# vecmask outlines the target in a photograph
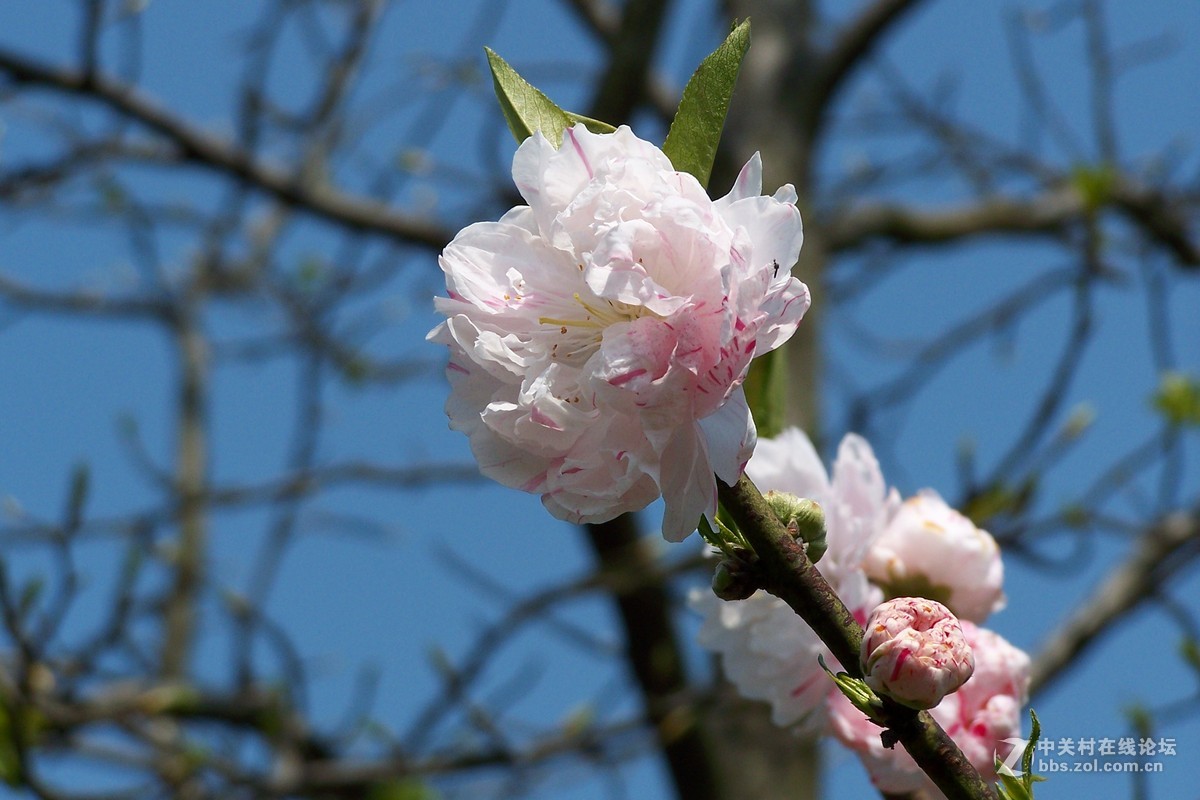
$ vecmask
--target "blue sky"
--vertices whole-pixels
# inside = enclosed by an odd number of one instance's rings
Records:
[[[355,673],[365,664],[380,671],[376,717],[401,731],[439,684],[429,656],[436,649],[455,657],[510,599],[585,573],[590,561],[576,530],[548,518],[536,498],[483,483],[405,493],[337,489],[305,512],[305,534],[291,551],[267,610],[292,632],[312,682],[311,705],[316,720],[336,721],[352,699]],[[153,504],[156,495],[121,444],[121,419],[132,418],[149,454],[169,464],[171,364],[167,344],[155,331],[132,323],[0,316],[0,494],[33,515],[53,517],[61,507],[72,465],[87,462],[93,471],[92,514],[112,514]],[[955,497],[957,450],[970,437],[982,466],[993,462],[1029,410],[1031,375],[1045,375],[1061,335],[1065,304],[1053,303],[953,362],[924,388],[912,413],[888,419],[884,474],[906,494],[928,485]],[[572,81],[589,70],[595,49],[554,2],[517,2],[481,35],[468,29],[481,2],[462,2],[449,15],[436,3],[399,3],[372,54],[373,80],[355,100],[382,120],[364,139],[362,151],[386,160],[419,129],[431,106],[405,87],[431,85],[414,53],[479,52],[488,43],[567,107],[584,104]],[[851,346],[849,332],[866,319],[889,337],[924,337],[1065,258],[1061,250],[994,242],[977,248],[913,254],[853,306],[830,310],[829,347],[834,364],[857,385],[873,385],[897,369],[894,363],[865,356]],[[1047,510],[1067,501],[1103,460],[1139,441],[1156,421],[1145,397],[1154,380],[1144,340],[1148,319],[1135,283],[1104,289],[1097,298],[1097,340],[1066,407],[1086,402],[1098,412],[1094,429],[1043,490]],[[1015,137],[1021,118],[997,8],[940,1],[915,14],[885,53],[919,87],[948,75],[958,81],[957,109],[997,135]],[[252,18],[244,3],[154,1],[143,14],[145,54],[140,83],[146,92],[213,132],[229,132],[228,90],[238,77],[236,28],[211,20]],[[1089,656],[1083,673],[1036,703],[1049,736],[1128,736],[1122,705],[1182,696],[1193,686],[1155,614],[1140,614]],[[1110,3],[1110,34],[1126,44],[1167,30],[1183,45],[1165,66],[1134,73],[1121,83],[1117,104],[1124,150],[1139,164],[1177,139],[1195,150],[1200,112],[1185,93],[1200,81],[1200,9],[1175,1],[1143,14],[1132,4]],[[319,449],[323,459],[372,458],[388,464],[469,459],[466,441],[444,426],[445,384],[436,378],[398,387],[365,389],[332,382],[324,397],[330,428]],[[564,719],[588,702],[609,721],[632,710],[623,673],[594,650],[534,626],[507,645],[484,685],[507,705],[506,717],[534,726]],[[220,483],[275,473],[285,465],[297,376],[295,363],[222,367],[214,383],[213,478]],[[0,220],[0,271],[36,285],[120,288],[134,274],[124,234],[94,225],[69,225],[14,214]],[[1031,648],[1124,552],[1124,542],[1107,538],[1070,579],[1008,561],[1010,606],[990,624],[1018,645]],[[512,157],[512,141],[476,132],[502,128],[486,81],[477,81],[432,133],[429,153],[438,164],[478,177]],[[413,261],[370,314],[385,321],[374,351],[437,361],[423,334],[436,322],[428,299],[440,284],[432,256],[395,254]],[[75,42],[69,3],[0,6],[0,44],[45,59],[68,59]],[[242,587],[269,520],[263,512],[220,515],[215,521],[211,572],[218,585],[235,592]],[[1083,141],[1089,141],[1080,37],[1061,34],[1039,52],[1039,66]],[[661,65],[679,83],[721,34],[703,3],[679,3]],[[399,198],[459,218],[478,205],[471,183],[434,173],[416,176]],[[1176,283],[1172,299],[1179,366],[1200,373],[1200,288],[1194,278]],[[167,202],[212,205],[220,185],[204,175],[145,172],[130,178],[139,193]],[[1172,728],[1181,754],[1150,780],[1156,797],[1178,797],[1193,789],[1183,762],[1200,752],[1200,724]],[[0,107],[0,164],[13,163],[46,151],[20,112]],[[1055,776],[1038,797],[1128,797],[1128,782],[1110,775]],[[834,175],[859,159],[905,153],[904,137],[888,142],[847,135],[828,148],[824,169]],[[597,633],[599,648],[619,643],[608,605],[589,597],[564,608],[557,618]],[[332,258],[336,251],[327,226],[305,224],[285,243],[283,259]],[[849,755],[831,748],[828,798],[863,797],[866,781]],[[281,97],[298,99],[308,76],[299,50],[280,54],[269,84]],[[631,797],[660,797],[665,777],[656,763],[641,758],[620,772]],[[213,313],[211,328],[226,337],[261,326],[263,307],[245,304]],[[85,550],[97,602],[111,585],[114,555],[102,540]],[[444,551],[477,566],[512,593],[497,597],[457,575],[439,555]],[[214,680],[224,674],[230,644],[224,630],[207,629],[201,663]],[[165,236],[160,250],[167,269],[181,269],[194,254],[194,243],[183,233]],[[906,185],[904,199],[943,203],[965,191],[932,181]],[[836,436],[845,422],[846,380],[835,380],[827,394],[827,432]],[[596,783],[542,786],[535,797],[599,798],[607,787]],[[14,572],[29,576],[48,567],[26,548],[4,554]],[[1200,581],[1195,576],[1172,592],[1199,614]],[[369,169],[345,165],[346,182],[364,181]],[[868,79],[861,104],[887,90]],[[372,521],[361,532],[343,522],[346,514]],[[71,624],[86,631],[90,610],[82,607]],[[661,512],[653,506],[642,518],[652,526]],[[1194,442],[1187,473],[1196,485]],[[84,111],[84,125],[100,124],[97,115]],[[450,89],[428,102],[446,103]]]

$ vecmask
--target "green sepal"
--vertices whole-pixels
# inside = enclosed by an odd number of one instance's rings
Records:
[[[833,673],[824,662],[823,655],[819,654],[818,661],[821,667],[834,681],[837,687],[848,700],[874,722],[883,726],[882,715],[884,708],[883,702],[877,694],[862,680],[851,676],[845,672]]]
[[[750,44],[750,21],[747,19],[735,27],[723,43],[701,63],[689,80],[662,149],[677,170],[693,175],[703,186],[707,187],[722,131],[741,63]]]
[[[704,515],[699,520],[698,531],[703,539],[712,546],[728,556],[733,555],[735,550],[739,549],[752,551],[751,547],[737,528],[736,524],[731,525],[719,515],[711,523]]]

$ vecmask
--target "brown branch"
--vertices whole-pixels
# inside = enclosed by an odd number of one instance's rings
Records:
[[[644,720],[637,718],[589,728],[576,732],[557,732],[537,738],[517,748],[474,748],[410,759],[400,755],[369,760],[335,759],[304,763],[300,770],[284,771],[263,780],[265,796],[308,796],[360,798],[382,783],[413,776],[428,777],[491,769],[528,769],[557,759],[589,756],[609,762],[644,757],[644,750],[637,744],[637,735],[643,728]],[[616,752],[614,742],[634,740],[624,752]]]
[[[163,300],[133,296],[129,297],[106,296],[99,293],[84,290],[62,291],[49,291],[32,288],[0,275],[0,301],[30,310],[54,313],[75,314],[85,313],[97,316],[118,318],[141,317],[165,320],[171,316],[171,306]]]
[[[1183,211],[1188,205],[1186,201],[1167,192],[1140,186],[1129,180],[1117,181],[1113,190],[1112,199],[1115,206],[1142,229],[1146,236],[1155,240],[1172,254],[1178,264],[1194,270],[1200,266],[1200,244],[1192,235],[1192,229]],[[1190,202],[1190,208],[1195,209],[1194,197]]]
[[[1051,634],[1033,661],[1030,694],[1035,696],[1064,675],[1080,656],[1120,621],[1161,590],[1169,579],[1200,557],[1200,507],[1190,512],[1175,513],[1164,518],[1152,527],[1141,537],[1135,550],[1121,562],[1087,599],[1080,603],[1075,614]]]
[[[940,245],[986,234],[1062,236],[1069,228],[1106,207],[1120,211],[1150,239],[1169,251],[1179,265],[1193,270],[1200,265],[1200,243],[1193,239],[1187,219],[1180,209],[1185,203],[1165,192],[1143,187],[1128,179],[1117,180],[1105,205],[1090,208],[1084,197],[1071,186],[1048,189],[1039,195],[1021,199],[994,197],[948,209],[919,209],[896,203],[867,204],[835,216],[825,227],[830,250],[837,253],[852,251],[879,240],[903,244]]]
[[[203,499],[208,478],[208,423],[209,363],[207,342],[196,320],[185,310],[176,331],[175,341],[179,358],[178,401],[175,483],[179,499],[176,517],[179,531],[172,559],[174,578],[165,600],[163,611],[163,640],[161,654],[161,676],[168,680],[182,678],[186,673],[193,648],[197,606],[206,568],[207,552],[208,509]]]
[[[256,188],[284,203],[351,229],[376,233],[404,243],[440,250],[451,239],[452,232],[436,224],[401,215],[378,203],[358,198],[331,187],[317,185],[294,177],[291,171],[269,166],[235,145],[199,130],[165,110],[129,86],[100,75],[91,76],[71,70],[44,65],[7,51],[0,50],[0,72],[15,83],[39,86],[59,92],[82,96],[95,101],[167,139],[178,149],[183,159]]]
[[[891,203],[868,204],[836,216],[825,228],[829,248],[833,253],[852,251],[879,240],[903,244],[933,245],[951,243],[982,234],[1032,234],[1061,235],[1068,224],[1083,214],[1083,201],[1076,191],[1061,188],[1030,199],[989,198],[974,204],[939,210],[914,208],[906,205]]]

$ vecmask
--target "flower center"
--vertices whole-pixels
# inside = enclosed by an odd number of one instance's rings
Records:
[[[550,351],[550,358],[574,364],[582,364],[600,346],[604,330],[613,324],[632,321],[644,316],[659,316],[644,307],[605,299],[592,303],[586,302],[577,291],[573,296],[581,315],[577,317],[539,317],[539,324],[558,326],[558,336]]]

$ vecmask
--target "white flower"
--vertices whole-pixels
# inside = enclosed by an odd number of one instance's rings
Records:
[[[866,574],[890,596],[919,596],[945,603],[957,617],[981,624],[990,613],[1004,608],[1003,567],[998,546],[989,533],[976,527],[969,519],[947,505],[935,491],[926,490],[904,502],[891,522],[870,548],[863,563]]]
[[[816,500],[825,510],[828,551],[818,567],[861,625],[883,598],[882,592],[868,582],[859,565],[864,550],[885,524],[899,501],[894,491],[889,492],[868,442],[851,433],[841,441],[831,480],[805,433],[792,427],[773,439],[762,439],[745,471],[760,488],[783,491]],[[701,645],[721,655],[724,672],[743,696],[770,702],[774,723],[815,732],[825,725],[828,697],[837,691],[816,660],[820,654],[834,670],[838,663],[812,629],[783,601],[761,591],[742,601],[721,601],[710,592],[697,590],[689,597],[692,608],[705,616],[699,635]]]
[[[665,154],[624,127],[611,134],[592,134],[580,125],[566,131],[557,151],[539,132],[519,146],[513,162],[513,179],[528,205],[512,209],[497,222],[475,223],[460,232],[440,257],[450,297],[436,299],[436,309],[447,317],[428,337],[450,348],[450,427],[465,432],[483,473],[506,485],[538,494],[554,516],[574,522],[600,522],[643,507],[661,494],[666,504],[663,533],[670,540],[684,539],[717,506],[714,473],[729,484],[735,482],[755,443],[754,428],[741,386],[752,358],[780,346],[794,332],[809,303],[807,287],[789,274],[801,248],[802,226],[790,184],[771,197],[761,196],[761,163],[756,155],[743,169],[729,195],[712,202],[694,177],[674,170]]]

